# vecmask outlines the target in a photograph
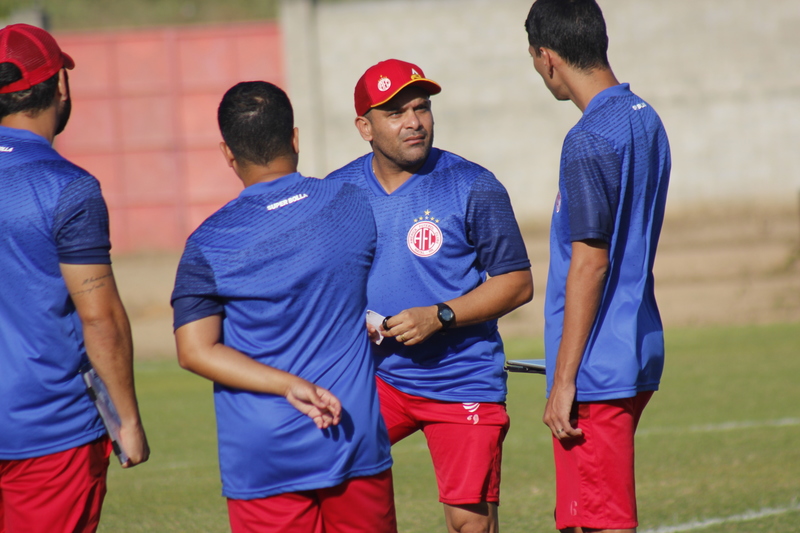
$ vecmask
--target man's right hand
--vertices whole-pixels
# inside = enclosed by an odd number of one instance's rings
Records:
[[[123,423],[120,429],[120,445],[125,452],[129,459],[121,465],[124,468],[129,468],[141,463],[145,462],[149,459],[150,451],[146,436],[140,420],[136,420],[135,422],[128,424]]]
[[[576,388],[574,382],[563,385],[554,384],[552,388],[546,404],[543,417],[543,421],[550,429],[554,437],[560,440],[575,438],[583,435],[582,429],[573,427],[574,421],[570,419],[570,416],[576,392]]]
[[[341,404],[337,397],[327,390],[317,386],[301,378],[295,376],[291,381],[284,395],[292,406],[302,413],[312,418],[319,429],[324,429],[332,425],[337,425],[341,417]]]
[[[415,307],[404,310],[396,315],[388,317],[384,324],[390,328],[386,329],[383,325],[381,333],[386,337],[393,337],[399,342],[408,346],[419,344],[441,329],[442,325],[438,318],[438,308],[434,305],[425,307]]]

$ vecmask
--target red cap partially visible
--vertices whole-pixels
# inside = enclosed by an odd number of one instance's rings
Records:
[[[383,104],[391,99],[404,88],[412,85],[421,87],[431,95],[441,93],[441,85],[425,77],[421,68],[413,64],[395,59],[388,59],[369,68],[357,82],[354,95],[355,109],[358,116],[362,116],[375,107]]]
[[[0,63],[11,62],[19,68],[23,77],[17,81],[0,88],[0,94],[3,94],[26,90],[50,78],[62,68],[70,69],[74,68],[74,62],[72,58],[61,50],[55,40],[46,30],[30,25],[21,23],[9,25],[0,30]]]

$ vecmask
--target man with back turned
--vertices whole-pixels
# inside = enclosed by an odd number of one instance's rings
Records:
[[[557,199],[552,216],[550,265],[545,304],[545,345],[548,401],[542,419],[552,432],[557,481],[556,527],[564,532],[597,531],[634,531],[638,524],[634,483],[634,433],[644,408],[659,385],[664,359],[663,329],[654,294],[653,264],[663,219],[670,171],[670,148],[664,128],[654,109],[617,80],[607,60],[608,39],[602,12],[594,0],[537,0],[531,8],[525,26],[534,67],[556,99],[572,101],[584,114],[564,139]]]

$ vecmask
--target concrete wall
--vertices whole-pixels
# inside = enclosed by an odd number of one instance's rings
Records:
[[[559,155],[563,137],[581,114],[570,102],[555,102],[532,67],[523,25],[531,0],[397,0],[357,1],[319,4],[311,0],[284,0],[282,18],[287,54],[287,81],[301,131],[301,170],[319,177],[369,150],[355,131],[352,93],[355,82],[367,67],[390,56],[418,63],[427,76],[442,83],[443,92],[433,98],[437,147],[454,151],[493,170],[509,190],[520,219],[532,221],[548,218],[556,191]],[[610,40],[609,58],[615,73],[660,112],[673,144],[673,168],[670,211],[747,205],[783,209],[795,208],[800,187],[800,3],[796,0],[765,0],[761,2],[738,0],[600,0],[608,25]]]

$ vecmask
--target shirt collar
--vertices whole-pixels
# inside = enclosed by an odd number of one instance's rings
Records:
[[[29,130],[9,127],[5,126],[0,126],[0,136],[4,137],[8,137],[20,140],[34,142],[38,142],[50,146],[50,143],[43,137]]]
[[[299,183],[306,178],[298,172],[294,172],[283,176],[277,179],[266,182],[262,182],[256,183],[242,190],[238,197],[251,196],[270,193]]]
[[[621,96],[627,96],[632,94],[630,90],[629,83],[624,83],[607,88],[595,95],[585,109],[584,114],[588,113],[592,110],[600,105],[609,98]]]

